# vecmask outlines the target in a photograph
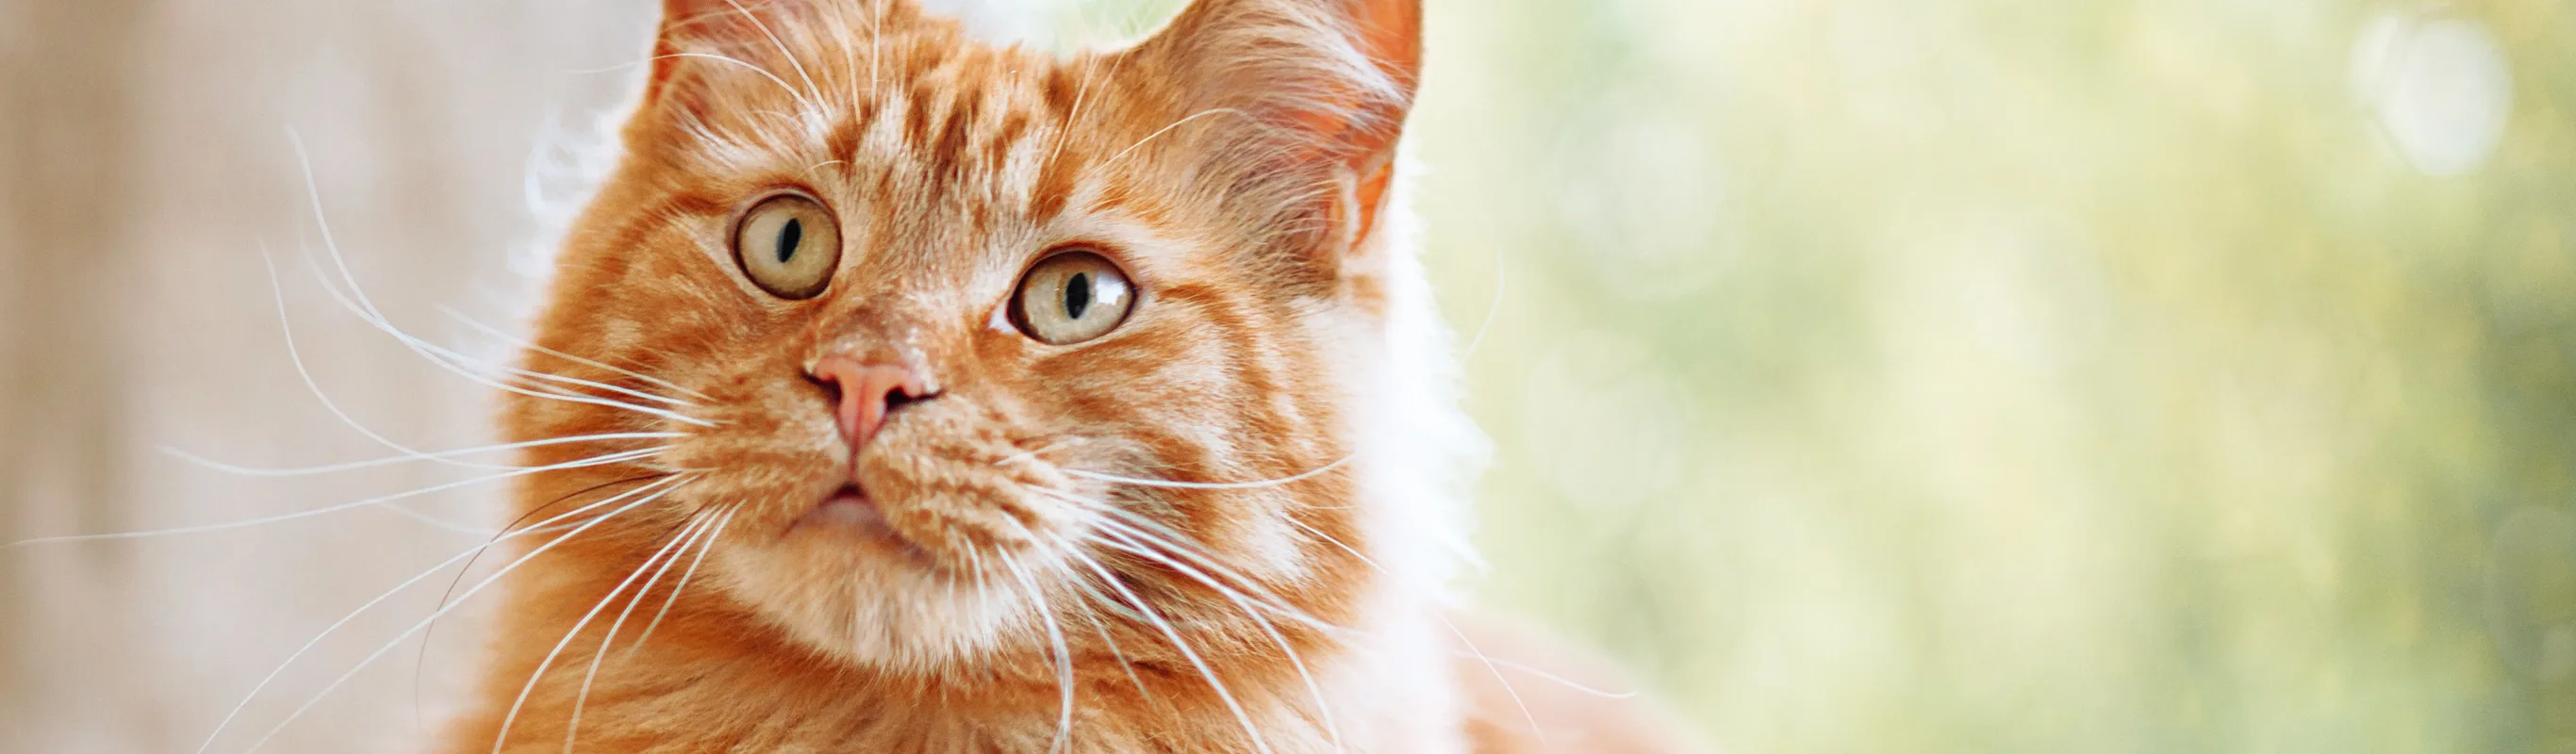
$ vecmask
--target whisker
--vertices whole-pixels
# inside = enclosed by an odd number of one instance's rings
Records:
[[[487,362],[405,332],[374,308],[335,247],[329,249],[343,282],[352,288],[347,294],[341,291],[308,253],[306,260],[308,268],[331,298],[371,327],[391,337],[434,366],[480,385],[531,397],[625,409],[634,412],[702,426],[716,426],[711,422],[676,412],[578,392],[539,383],[550,382],[597,388],[672,405],[695,406],[689,402],[615,385]],[[467,367],[478,365],[486,370],[540,382],[527,387],[506,383]]]
[[[1091,480],[1158,488],[1227,490],[1238,489],[1254,489],[1281,486],[1316,477],[1331,472],[1352,460],[1356,456],[1346,455],[1321,467],[1283,478],[1251,482],[1231,483],[1211,483],[1183,482],[1126,477],[1074,469],[1058,469],[1067,475]]]
[[[626,652],[630,658],[641,649],[671,610],[703,561],[713,548],[740,509],[738,504],[728,509],[682,575],[663,605]]]
[[[844,68],[848,82],[848,99],[846,103],[852,113],[863,112],[868,102],[862,98],[855,72],[857,68],[855,45],[838,45],[842,53]],[[847,7],[841,7],[832,16],[831,21],[837,27],[835,36],[846,35],[851,29],[847,16]]]
[[[974,575],[976,586],[976,594],[979,606],[989,602],[991,590],[986,577],[987,571],[982,561],[981,548],[969,541],[962,544],[970,560],[970,568]]]
[[[458,597],[455,602],[441,608],[400,634],[329,684],[321,691],[274,726],[244,753],[253,754],[293,722],[362,670],[440,617],[464,605],[471,597],[499,581],[504,576],[519,567],[533,561],[537,556],[611,519],[661,498],[683,487],[692,478],[674,477],[677,482],[650,496],[642,498],[594,519],[567,533],[538,547],[499,570]]]
[[[442,305],[437,308],[443,314],[459,322],[511,345],[639,380],[697,398],[712,400],[711,396],[656,377],[543,346],[507,333],[470,317],[452,308]]]
[[[1135,671],[1133,662],[1126,656],[1097,611],[1089,608],[1089,604],[1085,601],[1083,615],[1091,623],[1119,666],[1139,692],[1140,696],[1150,702],[1159,702]],[[1087,580],[1077,580],[1081,595],[1091,601],[1096,601],[1105,605],[1109,603],[1108,596],[1092,588]],[[1118,610],[1123,610],[1123,606],[1118,606]]]
[[[1503,676],[1496,660],[1488,655],[1461,629],[1441,611],[1433,610],[1432,615],[1459,640],[1499,683],[1524,717],[1534,735],[1539,738],[1543,746],[1547,745],[1546,735],[1531,709],[1512,683]],[[1401,585],[1410,585],[1346,543],[1292,519],[1292,523],[1347,552],[1381,574]],[[1579,690],[1591,691],[1587,688],[1574,686]]]
[[[1116,164],[1123,158],[1149,142],[1181,126],[1206,116],[1220,114],[1233,114],[1250,118],[1248,113],[1232,108],[1211,108],[1180,119],[1152,133],[1118,153],[1108,160],[1102,163],[1102,170]]]
[[[618,453],[547,466],[523,468],[503,473],[435,485],[405,492],[296,512],[216,524],[154,530],[31,538],[1,545],[0,549],[37,544],[129,539],[222,531],[301,519],[377,505],[476,484],[549,471],[617,464],[650,456],[660,449],[648,449]]]
[[[1489,657],[1470,643],[1472,653],[1462,652],[1459,656],[1476,658],[1488,664],[1534,676],[1577,692],[1606,699],[1620,700],[1638,698],[1642,693],[1635,691],[1617,692],[1598,689],[1582,683],[1550,672],[1534,666],[1505,659]]]
[[[1058,133],[1055,144],[1044,164],[1054,164],[1058,162],[1067,143],[1071,140],[1076,122],[1082,115],[1092,77],[1085,76],[1076,96]]]
[[[308,390],[325,409],[345,425],[380,445],[412,457],[425,457],[435,462],[467,467],[491,469],[500,467],[496,465],[432,457],[428,454],[391,439],[366,427],[332,401],[313,376],[301,355],[286,306],[282,285],[276,271],[274,261],[264,241],[260,245],[260,253],[269,278],[273,301],[291,364]]]
[[[249,693],[226,714],[197,750],[199,754],[206,752],[225,730],[249,704],[292,664],[330,635],[365,612],[419,582],[491,546],[485,543],[466,550],[392,587],[332,624],[294,651],[274,669],[260,680]]]
[[[502,527],[503,532],[535,534],[562,528],[570,528],[578,524],[558,524],[565,516],[546,519],[521,528],[521,523],[558,504],[611,487],[638,482],[647,482],[640,487],[613,495],[589,505],[578,507],[573,514],[647,492],[661,481],[672,478],[675,474],[663,473],[622,478],[589,486],[563,495],[525,512]],[[436,622],[434,618],[423,631],[421,646],[413,669],[415,717],[419,715],[420,679],[425,677],[426,657],[435,634]],[[444,608],[454,596],[464,577],[471,572],[479,554],[461,569],[442,593],[437,607]]]
[[[577,621],[539,663],[506,715],[495,737],[492,750],[496,754],[501,751],[516,718],[535,687],[552,664],[577,635],[629,586],[644,575],[645,571],[680,544],[680,536],[676,532],[670,540],[614,587],[592,608]]]
[[[491,362],[404,332],[387,320],[375,318],[370,323],[409,345],[428,350],[457,366],[451,369],[476,366],[488,371],[504,373],[515,377],[574,386],[596,388],[635,398],[673,406],[694,407],[694,402],[614,384]],[[530,383],[534,386],[548,390],[550,395],[572,398],[612,399],[565,390],[556,386]],[[528,348],[566,359],[579,358],[526,343]],[[351,303],[326,281],[325,288],[345,307]],[[667,386],[668,383],[582,360],[591,364]],[[624,404],[641,410],[651,407]],[[370,319],[366,313],[360,312],[361,319]],[[452,309],[440,308],[456,317]],[[469,376],[489,378],[487,375],[474,374]],[[468,324],[480,325],[465,319]]]
[[[1001,464],[1026,461],[1069,444],[1082,441],[1081,437],[1067,437],[1049,443],[1038,448],[1021,452],[997,461],[996,465]]]
[[[293,663],[341,628],[384,601],[452,565],[475,556],[505,541],[527,533],[523,531],[501,535],[496,539],[468,549],[404,581],[365,603],[327,627],[292,653],[265,677],[223,718],[197,750],[198,754],[204,754],[238,716]],[[615,502],[619,498],[611,498],[563,514],[549,521],[560,520]]]
[[[343,280],[350,288],[347,298],[325,280],[325,289],[344,306],[354,306],[363,321],[395,337],[409,349],[440,367],[482,384],[529,395],[618,407],[703,426],[715,426],[711,423],[671,412],[585,396],[550,396],[502,384],[469,372],[434,355],[430,350],[447,351],[399,330],[377,309],[356,280],[337,244],[319,197],[318,185],[313,176],[310,158],[298,132],[289,127],[288,136],[297,157],[307,191],[308,202],[325,247]],[[262,254],[264,263],[268,264],[272,287],[276,291],[282,326],[286,317],[282,290],[264,244]],[[412,451],[361,427],[361,432],[398,450]],[[305,371],[299,356],[297,366],[300,373]],[[289,343],[290,353],[294,353],[290,327]],[[304,378],[311,384],[311,377],[307,373]],[[459,354],[455,358],[470,360]],[[333,413],[341,414],[334,405]],[[317,263],[315,273],[320,275]]]
[[[1276,754],[1261,736],[1249,715],[1199,654],[1167,621],[1094,559],[1076,547],[1066,550],[1078,562],[1094,572],[1110,587],[1148,618],[1153,626],[1173,644],[1203,677],[1236,719],[1257,751],[1266,754]]]
[[[1072,658],[1060,628],[1043,594],[1043,587],[1005,550],[996,550],[1006,567],[1026,590],[1046,630],[1055,654],[1060,694],[1058,728],[1049,747],[1049,753],[1061,751],[1066,744],[1071,730],[1075,691],[1072,681]]]
[[[1242,595],[1200,572],[1141,546],[1130,547],[1096,537],[1092,539],[1118,549],[1151,559],[1172,568],[1217,591],[1254,620],[1266,636],[1276,644],[1298,672],[1337,751],[1344,751],[1344,743],[1325,696],[1301,657],[1271,622]],[[1113,536],[1124,537],[1118,531],[1106,530]]]
[[[632,62],[595,69],[575,69],[570,72],[577,74],[592,74],[613,72],[669,59],[684,58],[708,59],[730,63],[748,68],[786,90],[800,102],[806,102],[804,94],[792,85],[763,67],[743,60],[720,54],[697,52],[676,52],[652,56]]]
[[[752,23],[769,39],[804,82],[813,99],[804,102],[810,117],[819,115],[820,111],[818,104],[824,98],[815,82],[797,57],[758,15],[752,12],[735,0],[725,0],[728,4]]]
[[[1285,604],[1284,600],[1256,581],[1238,573],[1213,557],[1173,540],[1187,537],[1133,513],[1108,506],[1101,502],[1058,493],[1048,490],[1039,491],[1073,503],[1098,506],[1097,511],[1114,517],[1094,520],[1101,526],[1123,531],[1126,535],[1141,539],[1195,562],[1253,593],[1256,601],[1278,614],[1323,632],[1344,632],[1348,629],[1323,622]],[[1148,527],[1162,531],[1167,537],[1159,537],[1144,530]]]
[[[601,665],[620,630],[644,597],[650,593],[660,580],[696,542],[699,537],[708,532],[714,519],[714,509],[707,509],[692,517],[681,534],[686,539],[676,540],[677,546],[629,600],[628,604],[610,625],[586,672],[576,697],[576,703],[568,720],[564,752],[569,754],[573,751],[583,710]],[[640,568],[652,566],[653,558],[648,559]],[[662,553],[656,553],[654,558],[660,558]]]
[[[476,537],[485,537],[498,533],[493,530],[443,518],[414,509],[404,504],[396,503],[385,506],[385,510],[444,531]]]
[[[880,45],[885,3],[874,3],[872,9],[873,16],[870,31],[870,64],[869,68],[870,84],[870,99],[875,100],[878,96]]]
[[[583,435],[424,453],[418,455],[396,456],[325,465],[291,468],[265,468],[244,466],[213,460],[173,446],[159,446],[160,452],[208,469],[234,475],[258,477],[284,477],[316,475],[379,467],[436,458],[453,458],[502,451],[588,442],[642,439],[673,439],[687,437],[687,433],[665,432],[628,432]],[[503,466],[504,469],[525,469],[525,466]]]

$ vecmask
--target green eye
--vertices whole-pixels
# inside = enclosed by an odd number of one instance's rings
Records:
[[[1024,276],[1010,304],[1009,318],[1022,333],[1035,340],[1056,345],[1067,345],[1095,339],[1119,327],[1134,306],[1133,287],[1123,271],[1107,259],[1085,250],[1060,253],[1039,263]]]
[[[733,242],[733,253],[746,276],[765,291],[785,299],[807,299],[823,293],[837,269],[842,246],[836,219],[819,201],[801,194],[781,194],[755,204],[738,219]]]

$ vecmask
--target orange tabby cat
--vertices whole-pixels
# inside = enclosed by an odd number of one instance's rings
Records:
[[[529,477],[515,495],[530,525],[468,713],[444,732],[442,751],[1279,752],[1652,751],[1672,746],[1623,707],[1485,655],[1440,609],[1436,594],[1458,552],[1457,508],[1476,433],[1455,410],[1448,353],[1396,199],[1396,147],[1419,69],[1419,0],[1201,0],[1156,35],[1127,49],[1066,57],[985,45],[901,0],[669,0],[643,101],[622,133],[622,159],[570,233],[527,367],[597,383],[514,394],[505,416],[511,441],[667,432],[659,445],[609,439],[531,446],[525,461],[568,469]]]

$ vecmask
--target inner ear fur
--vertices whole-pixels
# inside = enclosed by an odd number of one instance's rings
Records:
[[[1272,202],[1266,212],[1277,227],[1294,229],[1289,240],[1324,277],[1338,276],[1348,257],[1359,252],[1376,227],[1391,192],[1398,142],[1414,100],[1421,63],[1421,0],[1198,0],[1133,52],[1182,82],[1184,117],[1211,110],[1230,110],[1243,118],[1211,118],[1211,128],[1224,130],[1214,160],[1232,160],[1232,189],[1247,200]]]

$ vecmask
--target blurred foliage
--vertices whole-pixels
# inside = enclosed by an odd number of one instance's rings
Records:
[[[1500,451],[1482,487],[1483,602],[1598,642],[1733,751],[2576,752],[2576,122],[2576,6],[2557,0],[2492,0],[2424,6],[2369,2],[2202,0],[1433,0],[1428,81],[1415,130],[1432,263],[1464,337],[1496,311],[1470,360],[1474,410]],[[1176,3],[1081,2],[1073,15],[1103,28],[1138,29]]]

